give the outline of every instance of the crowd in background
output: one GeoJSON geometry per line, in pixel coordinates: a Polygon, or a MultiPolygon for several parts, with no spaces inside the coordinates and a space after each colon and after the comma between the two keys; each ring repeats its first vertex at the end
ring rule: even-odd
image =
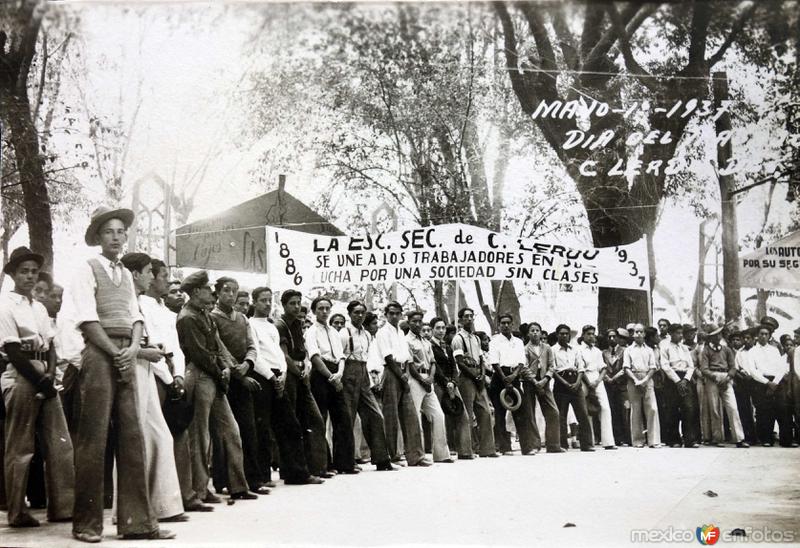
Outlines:
{"type": "MultiPolygon", "coordinates": [[[[102,538],[104,509],[109,509],[124,539],[174,539],[159,523],[189,520],[187,512],[208,512],[226,496],[233,500],[251,500],[267,494],[278,484],[319,485],[339,474],[356,475],[370,462],[379,471],[517,454],[560,453],[577,446],[584,452],[622,447],[773,446],[798,447],[799,378],[794,349],[800,331],[774,339],[779,323],[770,316],[744,331],[731,325],[694,327],[660,319],[655,327],[634,323],[600,332],[593,326],[543,325],[532,320],[515,326],[514,316],[499,310],[494,333],[475,331],[475,311],[464,306],[452,322],[394,302],[375,312],[357,299],[347,304],[346,314],[332,313],[333,301],[324,295],[309,300],[293,289],[276,295],[266,286],[243,292],[235,278],[224,276],[211,283],[205,270],[173,281],[164,262],[141,253],[122,254],[133,212],[99,207],[86,231],[86,244],[101,248],[63,287],[42,270],[43,257],[25,248],[15,249],[3,271],[15,282],[13,291],[0,296],[0,347],[3,363],[3,476],[0,498],[12,527],[40,526],[30,510],[46,508],[48,522],[72,521],[75,539],[98,543],[102,538]]],[[[535,311],[522,310],[523,318],[535,317],[535,311]]]]}

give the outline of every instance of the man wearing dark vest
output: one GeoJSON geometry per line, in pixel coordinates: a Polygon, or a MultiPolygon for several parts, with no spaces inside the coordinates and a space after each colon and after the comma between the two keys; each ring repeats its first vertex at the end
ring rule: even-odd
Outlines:
{"type": "Polygon", "coordinates": [[[194,402],[194,414],[190,427],[190,440],[192,455],[192,475],[195,491],[206,503],[220,503],[220,499],[208,491],[208,477],[210,437],[209,420],[213,420],[225,456],[228,488],[232,499],[257,499],[257,495],[249,492],[243,468],[242,444],[239,429],[226,396],[232,376],[241,374],[229,352],[221,341],[216,325],[209,316],[208,307],[213,300],[206,271],[199,271],[187,277],[180,288],[189,295],[189,301],[179,314],[177,320],[177,330],[180,346],[187,362],[185,384],[186,392],[194,402]]]}
{"type": "Polygon", "coordinates": [[[122,264],[119,259],[127,239],[127,230],[133,219],[133,211],[102,206],[95,210],[85,236],[86,245],[101,247],[101,254],[83,263],[74,278],[70,298],[74,312],[73,319],[84,336],[86,346],[82,355],[80,387],[82,404],[75,443],[75,500],[73,526],[73,537],[84,542],[100,542],[102,538],[104,491],[104,463],[109,425],[113,419],[117,433],[116,457],[119,482],[117,529],[124,539],[174,539],[174,534],[159,528],[156,516],[150,505],[143,436],[137,411],[135,367],[143,328],[143,318],[139,310],[131,274],[122,264]]]}
{"type": "Polygon", "coordinates": [[[281,302],[285,313],[274,323],[278,330],[280,346],[286,359],[287,370],[284,388],[284,395],[290,408],[294,410],[295,414],[303,429],[303,442],[309,473],[314,476],[330,479],[334,475],[327,470],[327,443],[325,437],[325,424],[310,388],[311,364],[304,344],[303,329],[304,315],[301,304],[302,295],[297,290],[287,290],[281,294],[281,302]]]}
{"type": "Polygon", "coordinates": [[[522,372],[523,384],[523,406],[528,406],[532,424],[535,449],[542,449],[541,436],[535,418],[535,404],[538,400],[545,422],[545,448],[548,453],[561,453],[565,451],[561,446],[560,439],[560,415],[550,386],[554,373],[555,365],[553,352],[551,347],[541,339],[542,330],[539,322],[530,322],[528,326],[528,342],[525,347],[526,365],[522,372]]]}
{"type": "MultiPolygon", "coordinates": [[[[256,349],[247,319],[240,311],[234,308],[238,292],[238,281],[229,277],[221,277],[216,281],[215,290],[218,298],[216,306],[210,315],[217,327],[221,340],[234,359],[236,368],[240,372],[231,381],[227,397],[240,431],[245,473],[250,490],[259,494],[269,494],[269,488],[265,485],[270,479],[270,470],[269,463],[262,463],[260,458],[254,406],[253,392],[261,390],[261,385],[252,375],[256,358],[256,349]]],[[[216,463],[221,463],[224,470],[225,455],[221,454],[214,457],[216,463]]]]}

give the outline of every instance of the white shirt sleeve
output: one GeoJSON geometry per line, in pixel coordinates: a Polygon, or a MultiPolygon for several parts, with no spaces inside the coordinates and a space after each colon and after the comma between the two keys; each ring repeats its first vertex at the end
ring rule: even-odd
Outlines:
{"type": "Polygon", "coordinates": [[[304,337],[309,360],[316,355],[322,357],[321,349],[319,347],[317,336],[318,329],[316,323],[307,330],[304,337]]]}

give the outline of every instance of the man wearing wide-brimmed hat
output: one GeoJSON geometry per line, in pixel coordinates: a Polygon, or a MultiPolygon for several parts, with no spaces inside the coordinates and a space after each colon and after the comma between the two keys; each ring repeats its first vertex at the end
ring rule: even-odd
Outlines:
{"type": "Polygon", "coordinates": [[[705,380],[704,384],[706,407],[708,411],[711,424],[711,443],[720,446],[724,446],[724,439],[723,417],[719,407],[721,402],[729,422],[734,440],[738,447],[750,447],[744,439],[744,435],[731,382],[735,376],[736,370],[734,354],[730,347],[720,345],[720,335],[724,329],[724,325],[708,332],[705,345],[700,355],[700,368],[705,380]]]}
{"type": "Polygon", "coordinates": [[[34,439],[38,438],[42,445],[47,475],[48,521],[67,521],[71,518],[74,495],[73,449],[62,408],[54,384],[56,369],[56,355],[53,343],[54,332],[45,307],[31,296],[44,258],[22,246],[14,250],[2,271],[14,280],[14,291],[0,296],[0,345],[9,362],[0,378],[0,385],[6,409],[4,474],[7,492],[8,524],[12,527],[36,527],[40,523],[27,512],[25,500],[29,466],[34,453],[34,439]]]}
{"type": "Polygon", "coordinates": [[[81,264],[73,279],[69,299],[75,324],[81,332],[86,343],[81,362],[81,386],[82,406],[75,443],[76,483],[73,537],[84,542],[101,542],[103,526],[104,461],[109,425],[113,419],[117,433],[116,459],[119,482],[117,531],[126,539],[154,539],[173,538],[174,534],[159,530],[157,519],[151,507],[145,462],[145,449],[136,402],[136,388],[135,365],[143,329],[143,318],[139,309],[132,277],[120,259],[134,215],[131,210],[100,206],[93,213],[85,235],[85,243],[90,246],[101,246],[100,254],[81,264]]]}

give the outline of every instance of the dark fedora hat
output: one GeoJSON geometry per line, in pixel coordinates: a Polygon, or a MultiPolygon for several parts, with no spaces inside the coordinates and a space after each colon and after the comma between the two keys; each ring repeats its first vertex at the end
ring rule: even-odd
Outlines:
{"type": "Polygon", "coordinates": [[[464,410],[463,400],[455,393],[451,394],[449,390],[444,390],[441,405],[443,411],[446,415],[453,416],[461,416],[464,410]]]}
{"type": "Polygon", "coordinates": [[[99,245],[98,231],[104,223],[112,219],[118,219],[122,221],[126,229],[130,227],[134,218],[134,214],[132,210],[123,208],[119,209],[114,209],[107,205],[101,205],[95,209],[91,216],[91,221],[85,233],[85,241],[87,245],[92,246],[99,245]]]}
{"type": "Polygon", "coordinates": [[[12,275],[16,270],[20,264],[26,261],[35,261],[38,265],[40,269],[44,263],[44,257],[41,255],[33,252],[25,246],[14,249],[10,255],[8,263],[4,266],[3,271],[5,274],[12,275]]]}
{"type": "Polygon", "coordinates": [[[511,386],[510,388],[504,388],[500,394],[500,401],[502,406],[507,410],[513,412],[517,410],[522,405],[522,397],[519,391],[516,387],[511,386]]]}

